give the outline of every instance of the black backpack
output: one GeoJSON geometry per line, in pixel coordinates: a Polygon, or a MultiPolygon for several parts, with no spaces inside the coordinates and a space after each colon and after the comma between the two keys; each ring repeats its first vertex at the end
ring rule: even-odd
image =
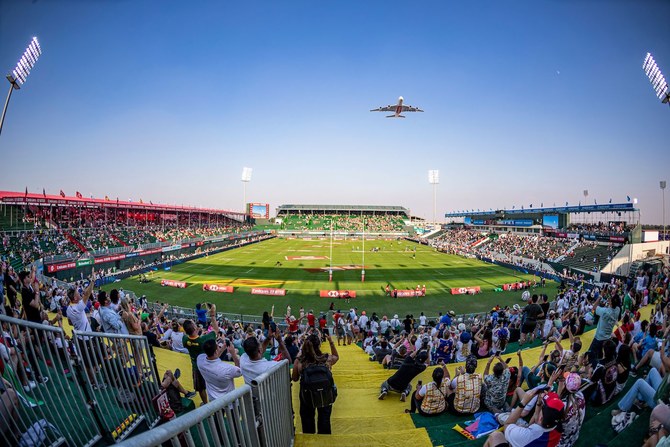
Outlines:
{"type": "Polygon", "coordinates": [[[311,403],[314,408],[321,408],[329,406],[335,402],[337,395],[337,390],[330,369],[324,364],[316,364],[305,367],[301,375],[301,390],[303,397],[306,401],[311,403]]]}

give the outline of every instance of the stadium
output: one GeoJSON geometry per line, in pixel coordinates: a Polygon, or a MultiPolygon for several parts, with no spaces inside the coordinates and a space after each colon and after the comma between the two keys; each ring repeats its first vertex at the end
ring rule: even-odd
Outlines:
{"type": "Polygon", "coordinates": [[[475,7],[427,2],[423,9],[391,2],[381,9],[371,4],[306,5],[286,3],[184,5],[142,0],[83,4],[0,2],[3,30],[0,64],[10,66],[27,32],[35,36],[6,78],[10,84],[0,121],[5,167],[0,195],[0,327],[0,446],[59,446],[394,447],[670,447],[670,232],[666,229],[664,193],[668,162],[666,127],[670,91],[660,68],[670,48],[658,34],[670,12],[662,3],[653,12],[633,4],[555,4],[475,7]]]}

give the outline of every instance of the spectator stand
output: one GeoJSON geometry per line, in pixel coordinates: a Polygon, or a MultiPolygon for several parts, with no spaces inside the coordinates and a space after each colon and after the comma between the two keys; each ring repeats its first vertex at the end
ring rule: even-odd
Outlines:
{"type": "Polygon", "coordinates": [[[150,347],[147,338],[143,336],[112,334],[97,332],[85,332],[73,331],[73,342],[76,347],[80,369],[87,369],[80,374],[88,394],[94,403],[93,410],[98,413],[103,432],[117,442],[125,438],[144,422],[149,430],[159,422],[159,416],[151,401],[159,392],[159,382],[153,351],[150,347]]]}
{"type": "MultiPolygon", "coordinates": [[[[45,438],[42,442],[47,445],[57,445],[63,443],[73,446],[92,446],[102,438],[100,427],[105,415],[89,411],[88,406],[91,396],[78,376],[78,366],[72,364],[69,352],[72,347],[62,328],[43,325],[0,315],[0,320],[5,336],[0,348],[5,366],[2,376],[13,386],[18,398],[18,408],[14,408],[15,416],[10,420],[0,420],[0,425],[11,428],[8,432],[9,438],[0,435],[0,444],[7,446],[18,445],[22,433],[28,432],[28,428],[36,424],[48,427],[43,433],[45,438]],[[15,355],[5,356],[5,347],[16,353],[16,358],[9,360],[15,355]]],[[[33,441],[37,445],[43,444],[28,436],[27,441],[33,441]]]]}
{"type": "Polygon", "coordinates": [[[210,441],[216,446],[239,446],[258,447],[262,445],[256,430],[251,389],[248,385],[243,385],[225,396],[215,400],[193,411],[144,433],[138,435],[118,444],[119,447],[158,447],[169,441],[174,446],[186,445],[190,446],[210,445],[210,441]]]}

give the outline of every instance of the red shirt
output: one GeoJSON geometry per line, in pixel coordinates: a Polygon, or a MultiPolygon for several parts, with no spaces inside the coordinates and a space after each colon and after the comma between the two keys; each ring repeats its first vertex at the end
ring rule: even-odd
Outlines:
{"type": "Polygon", "coordinates": [[[319,323],[320,329],[324,329],[326,327],[327,323],[326,319],[325,318],[321,318],[320,320],[319,318],[319,323]]]}
{"type": "Polygon", "coordinates": [[[314,327],[315,325],[315,316],[312,314],[308,314],[307,317],[308,324],[310,327],[314,327]]]}
{"type": "Polygon", "coordinates": [[[297,332],[298,330],[298,321],[296,320],[291,320],[287,318],[288,327],[288,331],[291,332],[297,332]]]}

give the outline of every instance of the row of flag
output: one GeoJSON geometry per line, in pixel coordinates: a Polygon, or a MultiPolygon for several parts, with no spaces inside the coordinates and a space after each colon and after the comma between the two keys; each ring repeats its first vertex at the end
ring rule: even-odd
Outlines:
{"type": "MultiPolygon", "coordinates": [[[[475,209],[472,209],[468,210],[461,210],[455,211],[459,213],[468,212],[482,212],[482,211],[486,212],[486,210],[475,209]]],[[[631,202],[631,198],[630,196],[626,196],[627,202],[631,202]]],[[[597,200],[598,199],[594,199],[594,204],[598,206],[597,200]]],[[[565,208],[569,206],[569,204],[566,200],[565,204],[565,208]]],[[[529,209],[533,209],[533,204],[529,204],[529,209]]],[[[544,208],[544,204],[542,203],[541,202],[540,208],[544,208]]],[[[610,204],[612,203],[612,199],[610,198],[608,202],[610,204]]],[[[525,209],[523,205],[522,205],[520,209],[523,210],[525,209]]],[[[513,210],[517,207],[513,206],[512,206],[511,210],[513,210]]],[[[581,202],[580,200],[578,206],[582,206],[581,202]]],[[[634,199],[634,203],[636,203],[637,199],[634,199]]],[[[491,209],[490,207],[489,211],[493,211],[492,207],[491,209]]],[[[554,203],[553,206],[556,207],[556,203],[554,203]]]]}
{"type": "MultiPolygon", "coordinates": [[[[82,199],[84,198],[82,194],[78,191],[76,191],[75,195],[77,199],[82,199]]],[[[59,195],[64,198],[67,197],[65,193],[62,189],[59,191],[59,195]]],[[[45,188],[43,188],[43,195],[46,199],[47,194],[45,188]]],[[[107,201],[111,201],[111,199],[106,194],[104,200],[107,201]]],[[[26,186],[25,193],[25,198],[27,198],[28,194],[28,189],[26,186]]],[[[140,205],[145,203],[140,197],[139,201],[140,205]]],[[[89,198],[94,199],[93,193],[92,195],[91,193],[89,198]]],[[[117,204],[119,202],[119,198],[117,196],[116,200],[117,204]]],[[[130,197],[127,202],[131,202],[133,201],[130,197]]],[[[154,205],[152,201],[148,202],[152,205],[154,205]]]]}

